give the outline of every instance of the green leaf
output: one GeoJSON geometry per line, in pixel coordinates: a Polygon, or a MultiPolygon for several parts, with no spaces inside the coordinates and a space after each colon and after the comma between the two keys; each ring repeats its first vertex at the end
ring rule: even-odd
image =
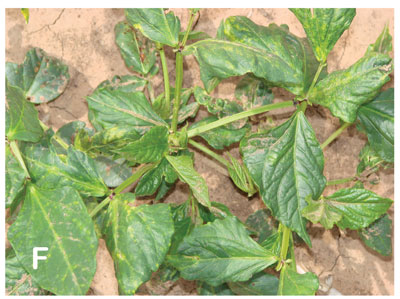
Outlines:
{"type": "Polygon", "coordinates": [[[393,201],[387,198],[383,198],[368,190],[362,189],[348,188],[350,189],[342,189],[330,196],[324,197],[317,201],[310,201],[310,205],[303,210],[303,215],[313,222],[321,222],[327,228],[332,228],[333,224],[337,224],[342,229],[350,228],[351,229],[358,229],[366,227],[377,219],[389,209],[393,201]]]}
{"type": "Polygon", "coordinates": [[[221,39],[208,39],[197,42],[186,47],[183,51],[183,55],[194,54],[200,65],[201,78],[208,93],[215,88],[221,80],[229,77],[252,73],[257,77],[265,79],[270,85],[284,88],[297,95],[303,95],[310,85],[315,72],[318,66],[314,56],[307,43],[290,33],[286,25],[279,26],[272,24],[267,27],[257,25],[245,16],[228,17],[219,29],[221,39]]]}
{"type": "Polygon", "coordinates": [[[9,208],[20,193],[24,188],[25,179],[25,175],[24,171],[12,153],[9,145],[6,143],[6,162],[5,168],[6,170],[5,175],[6,183],[5,204],[6,208],[9,208]]]}
{"type": "Polygon", "coordinates": [[[227,168],[230,176],[235,185],[241,190],[247,193],[248,193],[249,198],[251,196],[258,191],[256,187],[254,186],[253,181],[248,171],[244,165],[240,164],[240,162],[228,153],[231,162],[230,165],[229,164],[227,168]]]}
{"type": "MultiPolygon", "coordinates": [[[[187,41],[205,39],[211,38],[211,36],[204,32],[200,31],[190,31],[189,35],[188,36],[187,41]]],[[[179,33],[179,40],[181,43],[186,33],[186,31],[183,31],[179,33]]]]}
{"type": "Polygon", "coordinates": [[[96,166],[93,160],[83,152],[76,150],[71,146],[68,148],[66,157],[56,154],[53,149],[46,148],[43,144],[27,144],[21,149],[25,159],[27,167],[33,182],[42,188],[49,189],[65,186],[70,186],[78,190],[82,196],[91,196],[100,197],[108,194],[108,189],[97,170],[96,166]]]}
{"type": "Polygon", "coordinates": [[[227,284],[222,284],[218,286],[213,286],[208,284],[204,282],[199,281],[198,283],[197,281],[197,293],[202,296],[230,296],[235,295],[228,286],[227,284]]]}
{"type": "Polygon", "coordinates": [[[177,47],[179,43],[180,22],[179,18],[175,16],[172,12],[165,14],[163,8],[147,8],[143,9],[139,8],[133,8],[129,9],[125,9],[125,14],[127,19],[132,26],[141,31],[142,34],[151,40],[173,47],[177,47]]]}
{"type": "Polygon", "coordinates": [[[168,204],[143,205],[136,207],[130,206],[126,200],[117,195],[108,207],[105,232],[106,238],[106,243],[114,261],[115,269],[120,291],[123,295],[134,294],[139,286],[150,279],[152,272],[155,272],[163,261],[168,251],[174,229],[173,222],[168,204]]]}
{"type": "Polygon", "coordinates": [[[371,51],[377,52],[380,53],[387,54],[392,51],[392,37],[389,32],[389,28],[387,23],[385,26],[382,32],[379,36],[374,44],[369,45],[368,50],[367,48],[367,53],[371,51]]]}
{"type": "Polygon", "coordinates": [[[175,171],[165,158],[163,158],[158,166],[154,168],[142,176],[135,189],[136,196],[149,196],[154,194],[158,190],[161,185],[164,177],[166,182],[170,184],[174,183],[178,177],[175,171]]]}
{"type": "Polygon", "coordinates": [[[263,200],[274,216],[283,224],[296,232],[310,246],[311,242],[304,226],[306,222],[300,212],[307,204],[305,198],[310,195],[314,199],[318,199],[326,184],[326,180],[323,175],[324,157],[319,143],[311,126],[302,111],[298,111],[291,118],[281,125],[265,133],[249,135],[241,144],[241,149],[243,156],[243,160],[253,178],[258,185],[263,200]]]}
{"type": "Polygon", "coordinates": [[[11,85],[6,82],[6,96],[7,100],[6,105],[6,135],[8,140],[19,140],[36,142],[43,136],[43,130],[39,123],[38,113],[33,104],[26,100],[21,89],[11,85]]]}
{"type": "Polygon", "coordinates": [[[106,80],[100,83],[98,87],[95,89],[100,89],[105,87],[109,89],[110,90],[117,90],[128,93],[138,91],[144,91],[144,89],[148,82],[147,80],[137,76],[131,75],[126,75],[122,76],[116,75],[110,80],[106,80]]]}
{"type": "Polygon", "coordinates": [[[250,280],[243,282],[228,282],[229,288],[237,295],[245,295],[249,296],[262,295],[277,295],[278,291],[279,279],[273,275],[261,272],[254,275],[250,280]]]}
{"type": "Polygon", "coordinates": [[[382,92],[372,101],[364,105],[362,105],[358,111],[357,117],[361,123],[361,126],[366,133],[372,149],[384,160],[388,162],[394,162],[394,89],[390,88],[382,92]]]}
{"type": "MultiPolygon", "coordinates": [[[[207,141],[209,145],[216,149],[223,149],[235,143],[240,141],[249,130],[251,126],[248,124],[243,127],[239,129],[232,129],[225,126],[221,126],[211,130],[205,132],[198,135],[207,141]]],[[[219,119],[215,116],[209,116],[193,124],[189,129],[193,129],[213,122],[219,119]]]]}
{"type": "Polygon", "coordinates": [[[300,274],[288,267],[284,266],[280,274],[280,279],[279,284],[278,295],[285,295],[289,296],[298,295],[314,295],[318,289],[319,285],[319,281],[317,275],[311,272],[303,273],[305,274],[300,274]]]}
{"type": "Polygon", "coordinates": [[[390,256],[392,253],[392,222],[386,213],[385,215],[381,217],[377,220],[367,227],[359,230],[359,235],[362,241],[369,247],[376,251],[385,256],[390,256]]]}
{"type": "Polygon", "coordinates": [[[27,8],[21,8],[21,12],[24,17],[26,24],[30,23],[29,22],[29,9],[27,8]]]}
{"type": "Polygon", "coordinates": [[[100,174],[105,184],[109,187],[115,188],[121,184],[132,175],[132,170],[127,164],[124,159],[113,160],[107,157],[103,156],[97,156],[94,160],[98,173],[100,174]]]}
{"type": "Polygon", "coordinates": [[[118,153],[128,160],[138,163],[142,163],[157,162],[161,160],[168,152],[168,128],[163,126],[157,126],[153,127],[138,140],[127,144],[121,148],[114,151],[118,153]]]}
{"type": "Polygon", "coordinates": [[[8,233],[8,238],[16,253],[18,259],[27,271],[31,274],[33,279],[43,288],[57,295],[85,295],[88,290],[96,270],[96,255],[98,242],[96,236],[93,223],[82,200],[77,191],[69,187],[65,187],[47,190],[39,188],[33,184],[29,184],[23,206],[16,220],[10,227],[8,233]],[[48,259],[38,261],[38,268],[33,270],[32,253],[32,247],[48,247],[48,252],[39,252],[48,259]]]}
{"type": "Polygon", "coordinates": [[[270,210],[265,209],[261,209],[248,216],[246,221],[246,225],[252,230],[258,233],[258,243],[261,243],[267,239],[268,237],[277,232],[277,226],[278,222],[272,218],[270,210]]]}
{"type": "Polygon", "coordinates": [[[124,21],[117,24],[114,29],[116,37],[115,38],[116,44],[118,45],[121,55],[125,62],[125,63],[130,70],[146,75],[150,72],[151,68],[155,65],[156,61],[156,51],[154,43],[144,37],[139,33],[135,31],[133,27],[132,27],[124,21]]]}
{"type": "Polygon", "coordinates": [[[24,97],[29,99],[33,103],[45,103],[53,100],[63,93],[69,81],[70,77],[68,71],[68,67],[59,60],[53,57],[48,56],[44,51],[38,48],[33,48],[27,52],[27,53],[23,64],[19,65],[12,63],[6,63],[6,77],[10,84],[21,88],[24,94],[24,97]]]}
{"type": "Polygon", "coordinates": [[[169,262],[181,272],[181,277],[188,280],[199,280],[204,281],[213,286],[217,286],[228,281],[232,282],[249,280],[252,275],[275,263],[278,259],[272,253],[264,249],[249,237],[245,228],[236,217],[229,216],[222,220],[218,219],[210,223],[196,227],[189,236],[185,237],[183,241],[179,246],[177,255],[170,255],[167,257],[169,262]]]}
{"type": "Polygon", "coordinates": [[[18,260],[13,249],[7,249],[6,253],[5,268],[5,286],[7,294],[8,295],[24,296],[25,295],[29,296],[38,295],[46,295],[46,291],[40,288],[40,286],[33,280],[31,274],[27,273],[22,264],[18,260]]]}
{"type": "Polygon", "coordinates": [[[194,196],[203,206],[210,207],[209,193],[207,185],[204,179],[200,174],[196,172],[193,166],[193,160],[191,157],[183,155],[179,156],[171,156],[167,155],[166,158],[178,174],[180,179],[184,182],[188,184],[192,191],[194,196]]]}
{"type": "Polygon", "coordinates": [[[367,54],[347,69],[333,72],[317,83],[310,93],[309,100],[314,103],[321,105],[330,109],[331,113],[335,116],[346,122],[354,122],[357,116],[357,112],[360,106],[377,96],[382,86],[390,80],[389,75],[391,71],[390,63],[391,59],[388,55],[372,52],[367,54]]]}
{"type": "Polygon", "coordinates": [[[84,129],[86,126],[85,122],[81,121],[73,121],[64,125],[59,129],[57,131],[55,134],[56,135],[62,139],[63,141],[69,145],[73,145],[75,136],[80,129],[84,129]]]}
{"type": "Polygon", "coordinates": [[[356,9],[352,8],[316,8],[312,9],[306,8],[293,8],[295,9],[290,9],[301,23],[312,46],[313,51],[318,61],[324,63],[329,53],[345,30],[347,30],[356,14],[356,9]]]}
{"type": "Polygon", "coordinates": [[[268,85],[264,81],[253,76],[247,74],[242,78],[236,86],[235,91],[235,96],[241,103],[243,108],[246,110],[266,105],[272,103],[274,95],[268,85]]]}
{"type": "Polygon", "coordinates": [[[91,114],[89,114],[91,123],[95,122],[100,128],[110,128],[114,126],[128,126],[142,134],[149,130],[152,126],[167,126],[163,119],[158,116],[153,110],[151,106],[142,92],[133,92],[127,93],[118,89],[114,90],[106,88],[95,89],[94,93],[86,98],[91,114]]]}

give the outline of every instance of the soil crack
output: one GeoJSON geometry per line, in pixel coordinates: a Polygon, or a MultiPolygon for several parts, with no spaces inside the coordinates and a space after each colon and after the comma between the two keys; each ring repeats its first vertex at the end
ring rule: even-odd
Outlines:
{"type": "Polygon", "coordinates": [[[65,10],[65,8],[63,8],[60,13],[56,18],[51,24],[47,24],[42,27],[39,29],[29,33],[27,34],[31,35],[37,33],[46,28],[48,28],[50,31],[50,26],[52,26],[56,24],[61,17],[65,10]]]}

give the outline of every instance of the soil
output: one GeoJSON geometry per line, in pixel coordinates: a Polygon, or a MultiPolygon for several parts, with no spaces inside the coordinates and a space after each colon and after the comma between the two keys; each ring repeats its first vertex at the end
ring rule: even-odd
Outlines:
{"type": "MultiPolygon", "coordinates": [[[[114,25],[125,18],[123,9],[30,9],[30,24],[26,25],[19,9],[6,9],[6,60],[21,63],[30,47],[40,47],[53,56],[60,58],[68,65],[71,78],[68,88],[56,101],[38,106],[41,120],[56,130],[70,121],[83,120],[89,125],[85,97],[91,93],[99,83],[116,75],[124,75],[129,73],[114,42],[114,25]]],[[[394,295],[394,268],[393,257],[383,257],[369,249],[359,240],[355,232],[334,230],[327,231],[317,224],[309,227],[313,248],[308,248],[304,245],[297,246],[295,252],[299,271],[313,271],[319,276],[321,287],[317,294],[370,295],[394,295]]],[[[368,45],[373,43],[387,22],[393,37],[394,9],[357,9],[357,14],[349,30],[344,33],[329,56],[328,67],[329,72],[347,67],[363,56],[368,45]]],[[[258,195],[250,199],[235,187],[227,176],[227,171],[215,161],[195,150],[195,167],[208,182],[211,200],[224,203],[242,220],[264,206],[258,195]]],[[[305,38],[304,30],[293,14],[287,9],[225,9],[202,9],[196,29],[215,36],[220,20],[232,15],[243,15],[262,25],[286,23],[294,34],[305,38]]],[[[367,139],[352,126],[324,150],[325,160],[324,173],[328,180],[353,176],[358,163],[358,155],[367,139]]],[[[97,295],[117,295],[118,291],[112,260],[102,239],[98,251],[98,268],[89,293],[97,295]]],[[[162,284],[155,277],[139,289],[138,294],[183,295],[196,294],[196,285],[192,282],[180,280],[174,283],[169,282],[162,284]]],[[[307,117],[315,130],[318,140],[322,142],[340,126],[338,119],[332,117],[327,109],[320,107],[312,107],[307,110],[307,117]]],[[[380,184],[365,186],[382,196],[394,199],[394,170],[379,171],[380,184]]],[[[193,57],[184,57],[184,86],[201,85],[197,63],[193,57]]],[[[232,99],[237,77],[222,82],[213,94],[223,98],[232,99]]],[[[165,202],[182,202],[187,199],[188,189],[184,184],[178,182],[173,192],[169,192],[165,202]]],[[[271,114],[275,123],[279,124],[288,118],[294,108],[288,108],[271,114]]],[[[276,102],[293,98],[290,93],[274,88],[276,102]]],[[[186,9],[172,9],[181,19],[182,27],[186,28],[188,14],[186,9]]],[[[171,82],[174,82],[174,57],[172,51],[167,51],[171,82]]],[[[157,76],[155,83],[156,94],[162,92],[163,87],[161,77],[157,76]]],[[[328,195],[340,188],[352,186],[348,184],[326,188],[324,194],[328,195]]],[[[239,157],[238,149],[232,146],[229,150],[234,157],[239,157]]],[[[205,117],[206,112],[201,110],[197,118],[205,117]]],[[[393,219],[393,208],[388,212],[393,219]]],[[[387,85],[393,86],[393,80],[387,85]]]]}

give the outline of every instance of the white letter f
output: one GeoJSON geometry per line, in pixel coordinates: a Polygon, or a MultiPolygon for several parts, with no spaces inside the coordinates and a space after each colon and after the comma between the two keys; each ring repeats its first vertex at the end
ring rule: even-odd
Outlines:
{"type": "Polygon", "coordinates": [[[38,260],[45,260],[48,258],[45,256],[38,256],[38,251],[48,251],[48,247],[34,247],[33,250],[33,269],[35,269],[35,271],[38,267],[38,260]]]}

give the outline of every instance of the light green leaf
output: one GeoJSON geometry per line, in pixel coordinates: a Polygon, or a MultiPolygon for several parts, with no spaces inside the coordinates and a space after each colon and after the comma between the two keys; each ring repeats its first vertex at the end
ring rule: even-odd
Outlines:
{"type": "Polygon", "coordinates": [[[142,92],[132,92],[128,93],[121,91],[118,89],[114,90],[107,88],[95,89],[94,93],[86,98],[88,103],[90,112],[89,116],[91,123],[95,122],[99,127],[106,128],[110,128],[114,126],[129,126],[142,134],[149,130],[152,126],[167,126],[163,119],[158,116],[153,110],[146,98],[142,92]]]}
{"type": "Polygon", "coordinates": [[[96,270],[96,255],[98,242],[96,236],[93,223],[77,191],[69,187],[65,187],[47,190],[39,188],[33,184],[29,184],[23,206],[16,220],[10,227],[8,233],[8,238],[16,253],[18,259],[27,271],[31,274],[33,279],[43,288],[57,295],[85,295],[88,290],[96,270]],[[40,252],[39,255],[44,255],[48,259],[38,261],[38,268],[33,270],[32,253],[33,247],[47,247],[49,252],[40,252]]]}
{"type": "Polygon", "coordinates": [[[385,256],[390,256],[392,253],[392,220],[388,217],[388,213],[384,215],[367,227],[359,230],[359,235],[361,239],[366,245],[376,251],[385,256]]]}
{"type": "Polygon", "coordinates": [[[261,243],[267,239],[268,237],[277,232],[277,228],[278,222],[272,218],[271,212],[266,209],[261,209],[248,216],[246,221],[246,225],[252,230],[258,233],[258,243],[261,243]]]}
{"type": "Polygon", "coordinates": [[[63,93],[69,81],[70,77],[68,71],[68,67],[59,60],[53,57],[48,56],[42,49],[37,48],[33,48],[27,52],[27,53],[23,64],[19,65],[12,63],[6,63],[6,77],[10,85],[16,86],[21,88],[24,94],[24,97],[29,99],[33,103],[45,103],[53,100],[63,93]]]}
{"type": "Polygon", "coordinates": [[[15,157],[14,157],[8,144],[6,144],[6,159],[5,171],[6,169],[5,175],[6,183],[5,204],[6,208],[9,208],[22,190],[24,189],[25,175],[24,171],[19,164],[15,157]]]}
{"type": "Polygon", "coordinates": [[[6,86],[6,135],[8,140],[19,140],[36,142],[43,136],[43,130],[39,122],[38,113],[33,104],[26,100],[21,89],[10,85],[7,81],[6,86]]]}
{"type": "Polygon", "coordinates": [[[117,24],[114,29],[115,33],[115,41],[119,48],[121,55],[124,60],[126,65],[130,70],[146,75],[150,72],[151,68],[155,65],[156,61],[156,51],[154,43],[146,38],[142,35],[134,30],[135,29],[124,21],[117,24]]]}
{"type": "Polygon", "coordinates": [[[150,279],[152,273],[155,272],[163,261],[168,251],[174,229],[173,222],[168,204],[142,205],[138,207],[133,207],[117,195],[108,207],[105,232],[107,246],[111,254],[114,261],[115,269],[120,291],[122,295],[134,294],[139,286],[150,279]]]}
{"type": "Polygon", "coordinates": [[[347,30],[356,14],[356,9],[352,8],[316,8],[312,9],[306,8],[293,8],[295,9],[290,9],[301,23],[313,48],[313,51],[318,61],[324,63],[329,53],[345,30],[347,30]]]}
{"type": "Polygon", "coordinates": [[[374,44],[369,45],[368,50],[367,48],[367,53],[371,51],[377,52],[380,53],[387,54],[392,51],[392,37],[389,32],[389,28],[387,23],[385,26],[382,32],[379,36],[374,44]]]}
{"type": "Polygon", "coordinates": [[[361,123],[361,126],[366,133],[372,149],[384,160],[388,162],[394,162],[394,89],[390,88],[382,92],[372,101],[364,105],[362,105],[358,111],[357,117],[361,123]]]}
{"type": "Polygon", "coordinates": [[[82,196],[91,196],[100,197],[108,194],[108,189],[97,170],[96,166],[93,160],[83,152],[76,150],[71,146],[68,148],[66,157],[56,154],[53,149],[46,148],[44,144],[26,144],[21,150],[26,162],[26,165],[33,181],[41,188],[52,189],[56,187],[66,186],[70,186],[78,190],[82,196]]]}
{"type": "Polygon", "coordinates": [[[242,78],[236,86],[235,91],[235,96],[241,103],[243,108],[246,110],[266,105],[272,103],[274,95],[268,85],[262,80],[248,74],[242,78]]]}
{"type": "Polygon", "coordinates": [[[184,279],[191,280],[199,280],[204,281],[212,286],[217,286],[228,281],[232,282],[248,280],[254,274],[275,263],[278,259],[272,253],[266,250],[249,237],[245,228],[236,217],[229,216],[222,220],[217,219],[213,222],[196,227],[189,236],[185,237],[179,246],[177,255],[169,255],[167,258],[168,262],[178,269],[184,279]]]}
{"type": "Polygon", "coordinates": [[[297,295],[314,295],[318,289],[319,285],[319,281],[317,275],[311,272],[303,273],[305,274],[300,274],[288,267],[284,266],[281,271],[279,284],[278,295],[290,296],[297,295]]]}
{"type": "Polygon", "coordinates": [[[321,197],[321,199],[317,201],[310,200],[308,201],[309,205],[305,207],[302,211],[302,215],[313,223],[315,224],[318,223],[322,224],[326,229],[332,229],[334,224],[338,223],[342,218],[342,214],[334,209],[330,204],[326,202],[324,197],[321,197]]]}
{"type": "Polygon", "coordinates": [[[179,43],[180,22],[179,18],[175,16],[172,12],[165,14],[164,9],[160,8],[133,8],[129,9],[125,9],[125,14],[127,19],[132,26],[141,31],[142,34],[151,40],[173,47],[177,47],[179,43]]]}
{"type": "Polygon", "coordinates": [[[29,8],[21,8],[21,12],[24,17],[26,24],[30,23],[29,22],[29,8]]]}
{"type": "Polygon", "coordinates": [[[310,93],[309,100],[314,103],[321,105],[330,109],[331,113],[335,116],[346,122],[353,123],[356,119],[358,110],[361,105],[368,102],[377,96],[382,86],[390,80],[389,75],[391,71],[390,63],[391,59],[388,55],[372,52],[367,54],[347,69],[333,72],[317,83],[310,93]]]}
{"type": "Polygon", "coordinates": [[[138,91],[144,91],[144,89],[148,82],[147,80],[137,76],[131,75],[125,75],[121,76],[117,75],[110,80],[106,80],[100,83],[96,89],[100,89],[106,87],[110,90],[117,90],[128,93],[138,91]]]}
{"type": "Polygon", "coordinates": [[[279,282],[279,279],[273,275],[261,272],[254,275],[250,280],[243,282],[228,282],[229,288],[237,295],[245,295],[249,296],[264,295],[277,295],[279,282]]]}
{"type": "Polygon", "coordinates": [[[153,127],[138,140],[124,145],[122,148],[114,150],[128,160],[138,163],[142,163],[157,162],[161,160],[168,152],[168,128],[163,126],[157,126],[153,127]]]}
{"type": "Polygon", "coordinates": [[[307,204],[305,198],[310,195],[314,199],[318,199],[326,184],[326,180],[323,175],[324,157],[319,143],[311,126],[302,111],[298,111],[291,118],[281,125],[265,133],[251,135],[241,142],[241,148],[244,163],[248,168],[252,177],[258,185],[263,200],[274,216],[283,224],[296,232],[310,246],[311,242],[304,226],[306,222],[300,213],[307,204]]]}
{"type": "Polygon", "coordinates": [[[27,273],[23,266],[18,260],[13,249],[9,248],[6,252],[5,269],[5,281],[6,295],[11,295],[22,296],[27,295],[31,296],[38,295],[46,295],[46,291],[44,290],[33,280],[31,274],[27,273]]]}
{"type": "Polygon", "coordinates": [[[166,158],[178,174],[180,179],[184,182],[188,184],[192,191],[194,196],[199,202],[201,204],[207,207],[211,207],[210,206],[209,194],[207,185],[204,179],[200,174],[196,172],[193,166],[193,160],[191,157],[183,155],[179,156],[171,156],[167,155],[166,158]]]}
{"type": "Polygon", "coordinates": [[[197,42],[186,47],[183,51],[183,55],[194,54],[200,64],[201,78],[208,93],[215,88],[221,80],[229,77],[252,73],[257,77],[265,79],[272,86],[282,87],[297,95],[301,95],[306,92],[318,67],[317,62],[311,50],[306,42],[301,40],[289,32],[286,25],[279,26],[272,24],[267,27],[257,25],[244,16],[228,17],[219,29],[221,39],[208,39],[197,42]]]}
{"type": "Polygon", "coordinates": [[[94,160],[98,173],[100,174],[105,184],[109,187],[115,188],[121,184],[132,175],[132,170],[127,164],[124,159],[113,160],[107,157],[103,156],[97,156],[94,160]]]}
{"type": "Polygon", "coordinates": [[[202,296],[230,296],[235,295],[228,286],[227,284],[222,284],[218,286],[215,286],[215,287],[204,282],[198,281],[197,284],[197,293],[202,296]]]}

